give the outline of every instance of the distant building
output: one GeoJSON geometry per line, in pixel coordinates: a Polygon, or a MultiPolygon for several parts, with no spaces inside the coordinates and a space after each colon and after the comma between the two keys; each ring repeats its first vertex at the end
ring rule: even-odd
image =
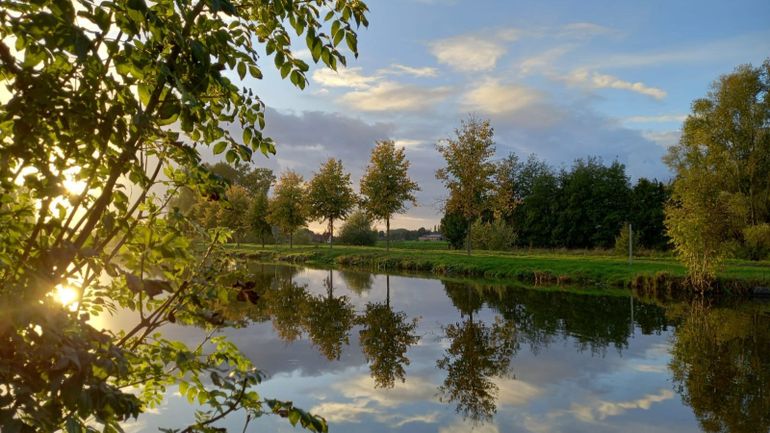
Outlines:
{"type": "Polygon", "coordinates": [[[417,237],[419,241],[443,241],[444,239],[443,235],[439,233],[431,233],[417,237]]]}

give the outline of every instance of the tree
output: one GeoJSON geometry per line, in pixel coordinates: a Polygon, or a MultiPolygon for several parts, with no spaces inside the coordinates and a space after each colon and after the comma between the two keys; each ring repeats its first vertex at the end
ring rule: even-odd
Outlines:
{"type": "Polygon", "coordinates": [[[226,191],[225,196],[225,200],[218,213],[217,220],[218,226],[232,229],[234,238],[238,243],[243,239],[245,232],[249,231],[251,227],[248,210],[251,206],[251,201],[248,191],[243,187],[239,185],[231,185],[226,191]]]}
{"type": "Polygon", "coordinates": [[[633,225],[633,231],[638,235],[641,246],[648,248],[662,250],[666,249],[669,239],[666,235],[664,207],[670,197],[670,189],[662,182],[640,178],[631,192],[631,198],[629,220],[633,225]]]}
{"type": "Polygon", "coordinates": [[[269,204],[268,221],[278,227],[284,234],[289,236],[291,248],[293,245],[293,236],[296,230],[304,226],[307,221],[307,209],[305,205],[306,193],[304,182],[302,176],[291,170],[286,170],[280,177],[275,187],[273,197],[269,204]]]}
{"type": "Polygon", "coordinates": [[[468,226],[467,239],[467,254],[471,254],[470,228],[473,221],[479,218],[484,210],[488,208],[488,201],[490,193],[494,186],[493,179],[495,172],[495,165],[490,160],[494,154],[495,150],[493,138],[493,130],[488,120],[480,120],[474,117],[470,117],[462,121],[460,128],[455,130],[455,137],[438,144],[437,149],[445,160],[447,166],[436,171],[436,178],[442,181],[449,192],[449,197],[445,205],[447,213],[456,213],[462,215],[467,221],[468,226]]]}
{"type": "Polygon", "coordinates": [[[390,242],[390,220],[393,214],[406,212],[405,202],[410,202],[416,206],[414,193],[420,189],[417,184],[408,177],[409,162],[406,158],[403,146],[397,150],[394,143],[391,139],[378,142],[372,151],[370,162],[360,182],[360,191],[363,198],[363,207],[369,215],[376,219],[385,220],[386,224],[386,250],[389,250],[390,242]]]}
{"type": "Polygon", "coordinates": [[[248,211],[248,220],[252,231],[260,241],[264,248],[266,238],[271,235],[271,225],[268,220],[269,216],[269,200],[266,193],[254,196],[248,211]]]}
{"type": "Polygon", "coordinates": [[[443,217],[440,223],[440,230],[442,234],[447,240],[449,242],[449,246],[454,249],[459,249],[463,247],[463,242],[467,239],[468,225],[466,218],[457,213],[446,213],[443,217]]]}
{"type": "Polygon", "coordinates": [[[306,318],[306,328],[312,341],[329,360],[339,360],[342,352],[342,346],[349,344],[349,332],[353,325],[355,314],[354,308],[347,296],[335,297],[333,293],[333,271],[329,270],[329,276],[324,281],[327,291],[327,295],[310,296],[308,300],[308,314],[306,318]]]}
{"type": "Polygon", "coordinates": [[[358,211],[353,213],[349,216],[341,227],[339,239],[342,244],[353,245],[361,245],[372,246],[376,244],[377,238],[377,233],[372,227],[371,221],[365,212],[358,211]]]}
{"type": "Polygon", "coordinates": [[[207,146],[230,162],[251,159],[253,152],[274,153],[275,143],[263,136],[264,104],[252,91],[254,81],[262,77],[262,61],[273,65],[298,88],[305,88],[309,66],[291,53],[298,35],[315,59],[332,68],[346,61],[338,42],[344,39],[353,54],[357,54],[356,26],[366,23],[367,6],[360,0],[297,2],[262,2],[142,0],[5,2],[0,13],[0,76],[9,96],[0,107],[0,309],[4,312],[0,343],[5,356],[0,357],[0,378],[4,396],[0,401],[0,429],[4,431],[120,431],[120,424],[162,400],[166,387],[177,387],[187,397],[197,396],[206,411],[199,411],[185,432],[209,431],[215,422],[237,410],[255,417],[275,411],[311,430],[326,430],[326,422],[284,403],[261,398],[254,388],[261,375],[232,344],[218,336],[197,347],[150,337],[165,323],[205,326],[212,331],[228,324],[218,310],[223,303],[236,302],[242,291],[233,281],[239,271],[222,248],[229,231],[215,229],[197,245],[186,236],[184,215],[166,206],[176,190],[185,186],[216,202],[225,185],[206,175],[198,150],[207,146]],[[117,335],[96,330],[88,322],[88,316],[123,308],[134,311],[135,323],[117,335]],[[54,294],[68,291],[78,302],[68,306],[59,305],[54,294]]]}
{"type": "Polygon", "coordinates": [[[749,65],[740,66],[733,73],[720,77],[713,85],[706,97],[693,101],[692,112],[685,121],[679,144],[670,148],[665,161],[676,174],[672,189],[672,203],[666,208],[666,225],[678,255],[687,265],[690,277],[699,285],[707,285],[714,279],[717,268],[728,252],[729,241],[742,242],[741,235],[744,227],[770,222],[770,144],[770,59],[757,69],[749,65]]]}
{"type": "Polygon", "coordinates": [[[310,218],[328,222],[329,238],[329,246],[332,248],[334,232],[334,221],[346,217],[356,203],[357,199],[351,185],[350,174],[344,173],[341,160],[330,158],[319,170],[310,181],[308,186],[307,199],[310,218]]]}

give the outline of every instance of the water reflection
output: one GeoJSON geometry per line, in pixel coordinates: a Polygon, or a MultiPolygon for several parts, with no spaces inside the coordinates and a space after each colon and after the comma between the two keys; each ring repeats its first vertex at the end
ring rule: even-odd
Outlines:
{"type": "Polygon", "coordinates": [[[671,314],[682,319],[676,330],[670,366],[676,391],[681,395],[683,402],[692,408],[703,431],[741,433],[770,431],[770,333],[768,309],[752,305],[745,305],[734,308],[709,307],[700,301],[683,308],[672,308],[671,314]]]}
{"type": "Polygon", "coordinates": [[[500,286],[489,284],[303,269],[282,266],[252,265],[250,269],[259,297],[257,304],[245,303],[227,315],[245,314],[253,325],[231,332],[232,338],[272,377],[263,384],[262,394],[289,399],[328,418],[333,432],[385,431],[442,432],[468,431],[475,423],[485,422],[484,431],[637,432],[770,432],[770,306],[707,307],[701,304],[664,304],[617,296],[591,295],[500,286]]]}

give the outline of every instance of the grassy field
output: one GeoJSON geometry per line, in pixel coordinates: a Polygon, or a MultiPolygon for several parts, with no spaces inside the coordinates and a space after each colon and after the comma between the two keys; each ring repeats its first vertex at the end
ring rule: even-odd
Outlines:
{"type": "MultiPolygon", "coordinates": [[[[475,251],[471,257],[460,251],[447,250],[446,245],[438,242],[392,242],[389,254],[381,246],[371,247],[335,246],[331,249],[324,245],[301,245],[290,249],[285,246],[267,246],[243,245],[232,248],[238,252],[261,260],[300,263],[321,267],[352,268],[376,271],[416,271],[448,276],[482,277],[493,279],[511,279],[533,282],[574,284],[609,287],[626,286],[639,275],[653,275],[664,272],[674,276],[685,276],[685,269],[671,257],[638,257],[629,265],[626,258],[614,256],[608,252],[576,251],[523,251],[503,252],[475,251]]],[[[770,281],[770,263],[741,261],[728,261],[719,278],[767,285],[770,281]]]]}

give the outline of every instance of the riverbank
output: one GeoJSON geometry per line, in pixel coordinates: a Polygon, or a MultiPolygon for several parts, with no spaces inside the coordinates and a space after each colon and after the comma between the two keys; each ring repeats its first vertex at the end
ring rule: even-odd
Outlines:
{"type": "MultiPolygon", "coordinates": [[[[670,257],[647,257],[635,259],[631,265],[624,258],[580,252],[579,254],[559,253],[498,252],[478,251],[469,256],[459,251],[395,248],[387,252],[382,247],[369,247],[305,245],[292,248],[281,246],[262,246],[242,244],[231,248],[238,254],[263,261],[293,263],[299,263],[317,267],[366,270],[379,272],[390,271],[425,272],[440,276],[475,277],[499,280],[514,280],[534,284],[550,284],[613,288],[632,288],[641,292],[675,291],[684,285],[685,268],[670,257]]],[[[724,270],[720,273],[718,285],[722,291],[733,294],[745,295],[756,287],[766,287],[770,285],[770,262],[728,261],[724,270]]]]}

